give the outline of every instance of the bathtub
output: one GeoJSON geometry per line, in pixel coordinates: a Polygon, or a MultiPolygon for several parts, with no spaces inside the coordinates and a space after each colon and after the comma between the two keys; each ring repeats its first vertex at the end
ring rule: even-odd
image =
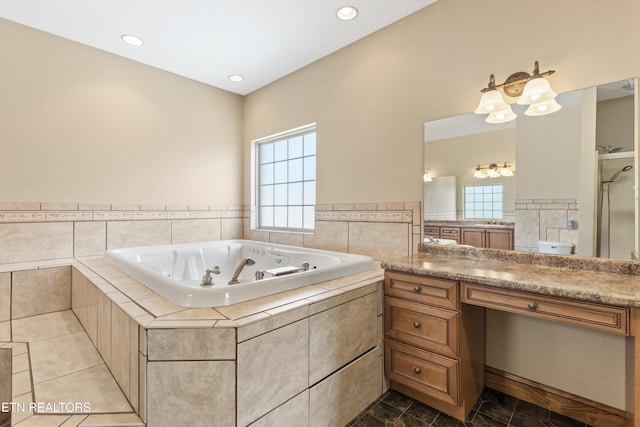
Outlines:
{"type": "Polygon", "coordinates": [[[104,260],[175,304],[186,307],[212,307],[229,305],[373,269],[374,265],[372,257],[244,240],[226,240],[222,241],[118,249],[108,250],[103,256],[104,260]],[[238,277],[238,284],[228,285],[240,261],[249,257],[256,262],[252,265],[246,265],[238,277]],[[210,274],[213,283],[209,285],[202,284],[207,269],[216,271],[210,274]]]}

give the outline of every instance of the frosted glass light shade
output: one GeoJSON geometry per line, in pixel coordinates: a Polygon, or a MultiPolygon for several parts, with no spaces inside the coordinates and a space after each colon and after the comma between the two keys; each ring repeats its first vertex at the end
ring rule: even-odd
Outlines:
{"type": "Polygon", "coordinates": [[[543,102],[535,103],[531,104],[527,110],[525,111],[525,115],[530,116],[540,116],[554,113],[562,108],[561,105],[556,102],[555,99],[553,99],[543,102]]]}
{"type": "Polygon", "coordinates": [[[494,89],[483,93],[479,104],[474,113],[479,114],[489,114],[498,111],[503,110],[509,107],[502,97],[501,93],[494,89]]]}
{"type": "Polygon", "coordinates": [[[517,116],[512,110],[511,106],[507,105],[505,109],[489,114],[485,120],[485,122],[493,124],[501,123],[505,123],[513,120],[517,118],[517,116]]]}
{"type": "Polygon", "coordinates": [[[500,176],[509,177],[514,175],[513,170],[512,172],[506,164],[500,168],[499,173],[500,176]]]}
{"type": "Polygon", "coordinates": [[[479,164],[475,171],[473,175],[474,178],[481,178],[479,179],[487,178],[487,175],[481,170],[479,164]]]}
{"type": "Polygon", "coordinates": [[[553,99],[558,95],[551,88],[547,80],[541,77],[530,79],[525,86],[522,94],[517,103],[521,105],[528,105],[534,103],[546,102],[553,99]]]}

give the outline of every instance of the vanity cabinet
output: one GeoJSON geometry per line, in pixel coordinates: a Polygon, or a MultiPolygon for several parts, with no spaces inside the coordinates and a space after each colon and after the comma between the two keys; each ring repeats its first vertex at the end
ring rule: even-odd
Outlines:
{"type": "Polygon", "coordinates": [[[512,229],[502,228],[480,228],[475,227],[471,228],[461,228],[460,233],[460,243],[476,247],[496,249],[511,250],[514,248],[514,238],[512,229]]]}
{"type": "Polygon", "coordinates": [[[514,249],[514,233],[512,228],[505,227],[503,228],[495,226],[489,227],[483,227],[479,225],[462,227],[446,226],[439,226],[426,224],[424,227],[424,234],[436,238],[455,240],[457,243],[483,248],[510,250],[514,249]]]}
{"type": "Polygon", "coordinates": [[[387,270],[385,277],[384,315],[385,327],[385,374],[389,378],[391,387],[428,405],[459,419],[463,420],[477,400],[484,386],[484,326],[484,310],[474,306],[460,304],[459,281],[416,275],[387,270]]]}

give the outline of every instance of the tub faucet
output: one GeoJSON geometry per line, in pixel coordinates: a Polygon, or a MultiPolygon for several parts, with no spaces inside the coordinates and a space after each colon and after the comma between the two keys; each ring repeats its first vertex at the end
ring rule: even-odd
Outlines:
{"type": "Polygon", "coordinates": [[[211,275],[212,274],[220,275],[220,268],[217,264],[213,269],[214,270],[208,269],[206,269],[205,274],[202,279],[201,286],[211,286],[213,285],[213,281],[211,275]]]}
{"type": "Polygon", "coordinates": [[[238,277],[243,269],[246,265],[252,265],[256,264],[254,259],[250,257],[245,257],[247,258],[243,258],[239,265],[237,267],[231,279],[228,283],[230,285],[239,284],[238,277]]]}

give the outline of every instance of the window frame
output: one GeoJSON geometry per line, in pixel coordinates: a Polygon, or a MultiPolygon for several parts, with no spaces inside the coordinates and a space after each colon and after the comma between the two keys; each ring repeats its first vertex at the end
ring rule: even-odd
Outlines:
{"type": "Polygon", "coordinates": [[[252,229],[273,232],[280,232],[313,234],[315,230],[315,217],[317,170],[317,127],[315,122],[300,127],[258,139],[252,141],[252,151],[253,175],[252,196],[254,209],[252,217],[252,229]],[[274,159],[264,162],[261,158],[261,148],[267,144],[273,144],[274,159]],[[291,141],[302,136],[301,155],[297,156],[292,156],[290,151],[292,146],[291,141]],[[264,178],[261,174],[261,167],[267,168],[269,164],[273,165],[274,173],[273,180],[265,183],[264,178]],[[275,158],[276,144],[286,141],[287,149],[286,157],[278,159],[275,158]],[[290,172],[295,169],[291,163],[298,161],[301,163],[300,179],[290,180],[290,172]],[[275,174],[276,164],[286,168],[286,180],[277,181],[275,174]],[[272,200],[264,204],[262,199],[265,187],[272,187],[273,193],[272,200]],[[313,153],[307,153],[304,136],[313,134],[313,153]],[[286,189],[286,203],[276,203],[277,197],[283,197],[282,193],[275,190],[283,185],[286,189]],[[268,225],[263,222],[266,210],[271,208],[273,221],[268,225]],[[282,218],[275,212],[278,208],[285,211],[286,221],[285,225],[276,222],[282,218]],[[293,186],[301,188],[300,194],[290,192],[293,186]],[[312,179],[304,173],[312,165],[312,179]],[[299,202],[293,203],[291,194],[295,194],[299,202]],[[294,224],[290,226],[292,217],[295,219],[294,224]],[[312,159],[312,164],[309,165],[307,159],[312,159]],[[309,195],[310,188],[313,194],[309,195]]]}

